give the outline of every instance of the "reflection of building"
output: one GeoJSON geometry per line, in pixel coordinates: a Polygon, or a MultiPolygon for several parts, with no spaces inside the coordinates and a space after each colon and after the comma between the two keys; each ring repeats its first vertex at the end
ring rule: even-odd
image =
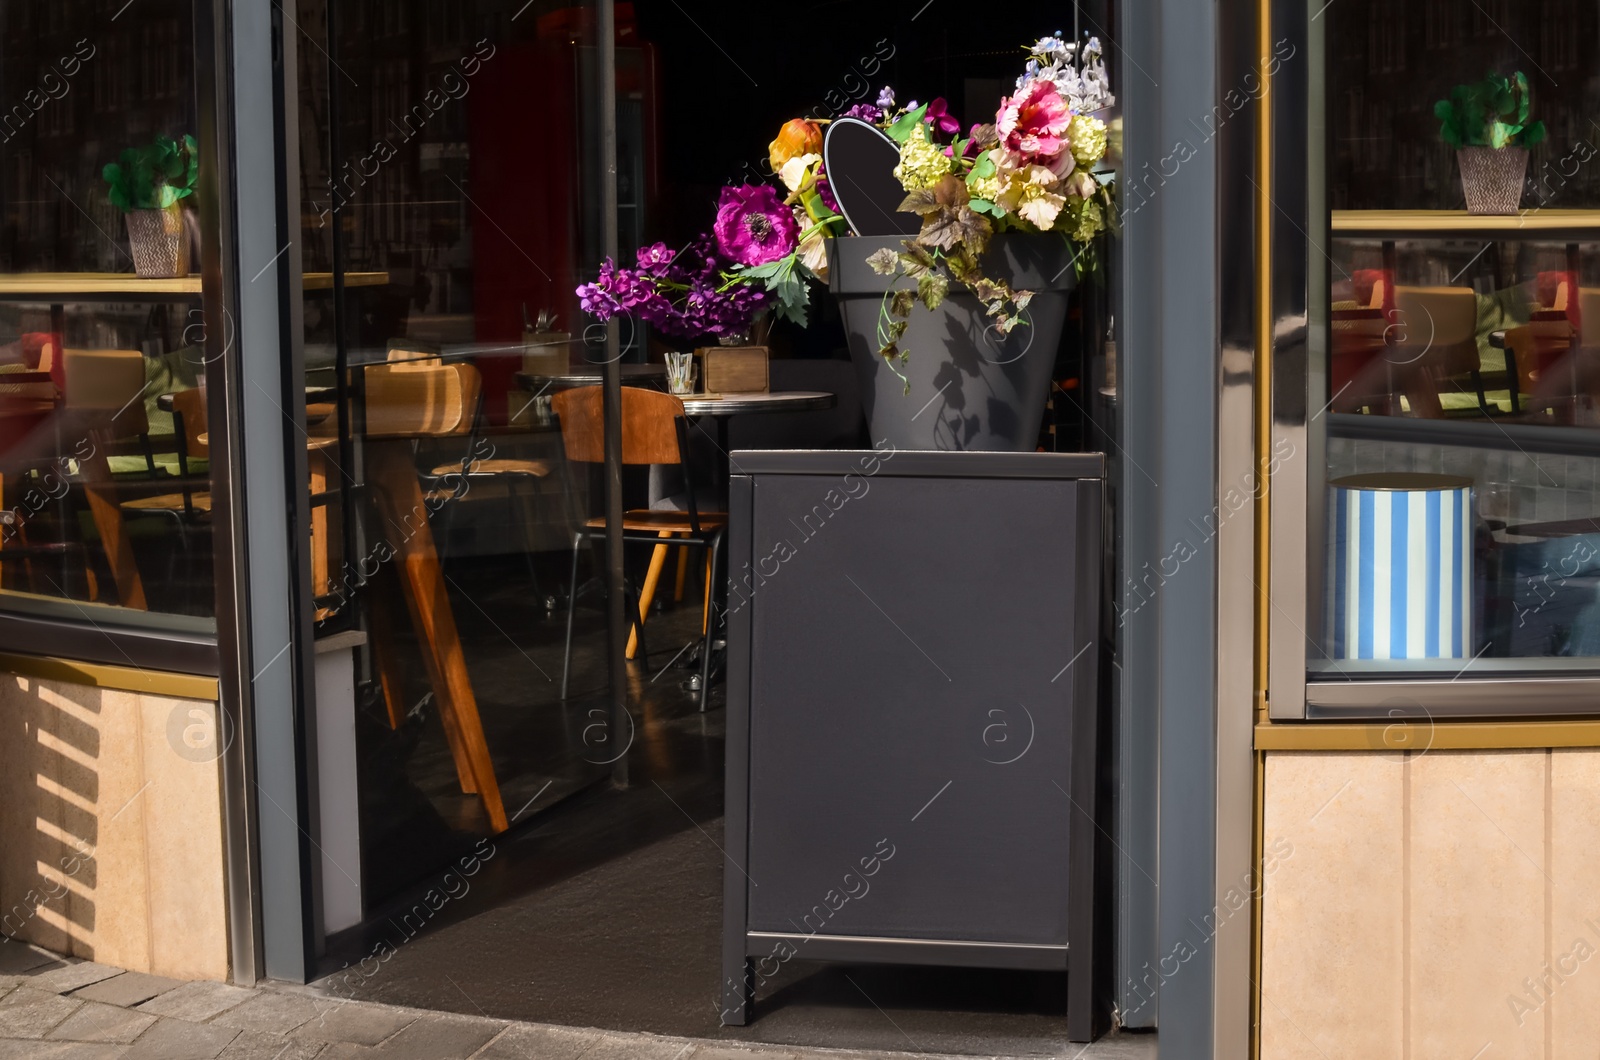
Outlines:
{"type": "Polygon", "coordinates": [[[0,7],[0,155],[5,160],[0,176],[0,270],[46,269],[120,271],[130,268],[122,217],[106,200],[100,170],[123,150],[159,135],[179,136],[194,131],[193,91],[185,66],[193,44],[189,0],[145,0],[142,19],[113,19],[118,5],[53,3],[23,0],[0,7]],[[39,202],[54,202],[53,209],[39,210],[39,202]]]}
{"type": "Polygon", "coordinates": [[[1582,142],[1600,146],[1600,135],[1588,121],[1600,102],[1600,84],[1578,72],[1593,67],[1600,54],[1600,11],[1572,0],[1522,5],[1496,0],[1469,5],[1443,0],[1409,4],[1367,0],[1326,6],[1332,77],[1328,87],[1331,166],[1330,200],[1334,209],[1353,206],[1357,188],[1382,188],[1396,208],[1457,208],[1462,204],[1454,152],[1440,141],[1432,107],[1458,83],[1494,72],[1524,71],[1531,84],[1534,118],[1545,121],[1549,139],[1530,154],[1529,181],[1549,178],[1544,204],[1574,207],[1600,204],[1600,174],[1585,166],[1574,177],[1557,179],[1546,170],[1582,142]]]}

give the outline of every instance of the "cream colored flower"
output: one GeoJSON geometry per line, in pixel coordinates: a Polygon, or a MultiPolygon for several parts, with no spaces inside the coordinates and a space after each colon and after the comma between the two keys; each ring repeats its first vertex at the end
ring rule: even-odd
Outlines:
{"type": "Polygon", "coordinates": [[[1073,115],[1067,131],[1067,138],[1073,158],[1080,166],[1091,167],[1097,163],[1105,156],[1107,145],[1107,130],[1104,122],[1084,114],[1073,115]]]}
{"type": "Polygon", "coordinates": [[[938,184],[943,177],[951,171],[951,161],[944,153],[942,147],[930,142],[925,126],[918,125],[901,149],[901,159],[893,173],[908,191],[922,190],[938,184]]]}
{"type": "Polygon", "coordinates": [[[1006,212],[1022,218],[1042,231],[1049,231],[1053,226],[1067,200],[1060,191],[1060,182],[1054,173],[1046,166],[1034,165],[1024,167],[1010,174],[996,202],[1006,212]]]}
{"type": "Polygon", "coordinates": [[[802,208],[795,208],[796,221],[802,232],[815,228],[810,234],[800,241],[797,252],[799,259],[804,266],[809,269],[824,283],[828,282],[829,271],[826,244],[826,229],[822,226],[813,224],[802,208]]]}
{"type": "Polygon", "coordinates": [[[808,153],[789,159],[780,169],[779,176],[790,192],[798,192],[810,182],[810,168],[821,160],[821,156],[814,153],[808,153]]]}

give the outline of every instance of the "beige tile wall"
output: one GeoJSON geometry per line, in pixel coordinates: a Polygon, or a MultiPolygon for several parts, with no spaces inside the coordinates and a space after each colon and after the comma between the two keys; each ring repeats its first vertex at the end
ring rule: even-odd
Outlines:
{"type": "Polygon", "coordinates": [[[1261,1060],[1359,1056],[1366,1060],[1509,1060],[1590,1057],[1600,1052],[1600,750],[1393,753],[1269,753],[1266,764],[1264,836],[1293,848],[1262,880],[1261,1060]]]}
{"type": "Polygon", "coordinates": [[[187,979],[225,979],[228,971],[220,776],[215,754],[216,705],[0,674],[0,938],[11,937],[121,967],[187,979]]]}

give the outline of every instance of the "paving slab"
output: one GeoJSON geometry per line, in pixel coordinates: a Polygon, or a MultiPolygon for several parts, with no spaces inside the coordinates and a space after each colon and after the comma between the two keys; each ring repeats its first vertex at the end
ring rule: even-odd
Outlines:
{"type": "Polygon", "coordinates": [[[321,1007],[319,1013],[295,1029],[291,1036],[327,1042],[343,1042],[374,1047],[399,1032],[419,1018],[419,1013],[389,1006],[351,1002],[314,1002],[321,1007]]]}
{"type": "Polygon", "coordinates": [[[316,1018],[333,1003],[274,991],[258,991],[254,996],[214,1017],[212,1023],[263,1033],[283,1035],[316,1018]]]}
{"type": "MultiPolygon", "coordinates": [[[[692,1052],[685,1055],[684,1060],[800,1060],[809,1054],[803,1051],[775,1046],[765,1046],[753,1045],[747,1046],[719,1043],[703,1043],[696,1044],[692,1052]]],[[[809,1053],[813,1057],[819,1054],[809,1053]]]]}
{"type": "Polygon", "coordinates": [[[0,1000],[0,1038],[39,1039],[79,1008],[83,1003],[22,985],[0,1000]]]}
{"type": "Polygon", "coordinates": [[[47,1038],[79,1042],[130,1043],[157,1021],[155,1016],[97,1002],[86,1002],[48,1033],[47,1038]]]}
{"type": "Polygon", "coordinates": [[[514,1024],[507,1028],[481,1051],[473,1055],[473,1060],[528,1060],[533,1057],[542,1060],[576,1060],[601,1039],[600,1033],[592,1030],[581,1030],[563,1027],[514,1024]]]}
{"type": "Polygon", "coordinates": [[[8,936],[0,944],[0,974],[16,975],[48,965],[62,966],[66,963],[57,955],[22,942],[8,936]]]}
{"type": "Polygon", "coordinates": [[[0,1060],[121,1060],[125,1052],[125,1046],[115,1044],[27,1041],[0,1039],[0,1060]]]}
{"type": "Polygon", "coordinates": [[[124,972],[75,991],[71,996],[76,999],[97,1001],[123,1007],[132,1007],[182,985],[182,981],[138,972],[124,972]]]}
{"type": "Polygon", "coordinates": [[[240,1033],[236,1028],[194,1023],[163,1017],[135,1041],[124,1055],[123,1060],[214,1060],[240,1033]]]}
{"type": "Polygon", "coordinates": [[[28,985],[36,989],[62,994],[71,992],[122,974],[122,969],[90,961],[70,961],[60,967],[44,967],[26,974],[28,985]]]}
{"type": "Polygon", "coordinates": [[[604,1033],[590,1050],[583,1054],[582,1060],[684,1060],[696,1045],[693,1041],[676,1038],[667,1038],[644,1034],[604,1033]]]}
{"type": "Polygon", "coordinates": [[[295,1039],[249,1031],[243,1031],[218,1055],[217,1060],[323,1060],[325,1043],[308,1039],[295,1039]]]}
{"type": "Polygon", "coordinates": [[[257,991],[214,982],[190,982],[168,991],[138,1005],[139,1011],[161,1016],[167,1016],[194,1022],[204,1022],[257,996],[257,991]]]}
{"type": "MultiPolygon", "coordinates": [[[[379,1046],[372,1049],[370,1056],[384,1060],[466,1060],[501,1033],[506,1026],[504,1022],[489,1019],[442,1014],[426,1014],[420,1016],[402,1030],[379,1046]]],[[[331,1055],[366,1056],[362,1046],[340,1045],[342,1052],[331,1055]]]]}

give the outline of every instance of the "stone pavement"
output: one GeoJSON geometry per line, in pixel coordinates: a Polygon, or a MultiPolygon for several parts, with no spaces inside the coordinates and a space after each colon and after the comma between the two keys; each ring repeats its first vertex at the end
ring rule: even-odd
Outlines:
{"type": "MultiPolygon", "coordinates": [[[[781,1046],[741,1045],[689,1039],[521,1023],[328,998],[302,988],[268,985],[249,989],[209,982],[182,982],[61,956],[10,939],[0,943],[0,1060],[444,1060],[839,1060],[867,1056],[914,1060],[914,1053],[863,1053],[781,1046]]],[[[1064,1060],[1155,1060],[1155,1040],[1149,1037],[1118,1036],[1064,1055],[1064,1060]]]]}

